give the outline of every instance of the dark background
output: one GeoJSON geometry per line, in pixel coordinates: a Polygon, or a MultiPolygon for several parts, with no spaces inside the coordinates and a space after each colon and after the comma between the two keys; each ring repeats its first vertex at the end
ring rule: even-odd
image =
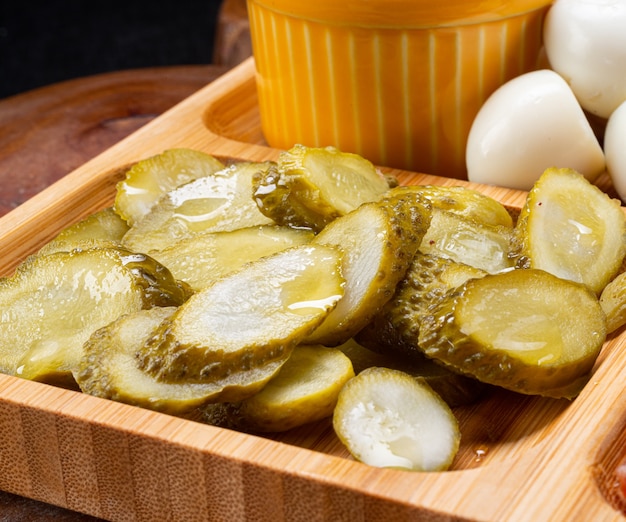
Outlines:
{"type": "Polygon", "coordinates": [[[35,88],[78,77],[124,69],[173,65],[206,64],[212,63],[216,21],[222,0],[173,0],[168,2],[139,0],[97,2],[85,0],[0,0],[0,99],[35,88]]]}

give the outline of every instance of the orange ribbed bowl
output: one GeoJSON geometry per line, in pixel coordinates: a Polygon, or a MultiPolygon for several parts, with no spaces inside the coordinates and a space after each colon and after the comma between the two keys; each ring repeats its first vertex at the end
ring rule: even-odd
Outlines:
{"type": "Polygon", "coordinates": [[[473,120],[483,102],[495,89],[513,77],[536,68],[540,49],[543,17],[551,2],[544,0],[488,0],[481,2],[462,0],[317,0],[310,2],[299,0],[247,0],[249,13],[263,133],[268,143],[274,148],[290,148],[295,142],[311,146],[335,145],[342,150],[359,153],[377,164],[465,179],[465,143],[473,120]]]}

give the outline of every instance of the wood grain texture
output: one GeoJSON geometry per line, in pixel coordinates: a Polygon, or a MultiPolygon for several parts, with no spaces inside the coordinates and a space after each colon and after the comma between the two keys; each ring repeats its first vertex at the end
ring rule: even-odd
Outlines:
{"type": "MultiPolygon", "coordinates": [[[[258,437],[221,429],[64,390],[0,375],[0,489],[45,500],[112,520],[179,520],[332,521],[409,520],[562,521],[577,520],[618,521],[626,518],[611,498],[610,470],[626,455],[626,396],[623,392],[626,357],[622,335],[608,339],[590,382],[574,402],[522,396],[504,391],[494,391],[477,404],[456,409],[462,432],[461,449],[451,472],[417,473],[372,468],[351,460],[326,420],[279,435],[258,437]],[[44,479],[35,480],[35,474],[42,472],[44,479]]],[[[0,273],[7,274],[22,260],[65,226],[112,202],[120,167],[178,145],[194,148],[222,157],[256,161],[276,158],[279,152],[266,146],[259,130],[254,84],[254,63],[251,58],[81,167],[0,219],[0,273]]],[[[507,189],[467,184],[515,208],[524,202],[525,193],[507,189]]],[[[390,170],[405,184],[465,184],[461,181],[390,170]]]]}
{"type": "Polygon", "coordinates": [[[139,69],[108,73],[59,83],[0,100],[0,172],[4,188],[0,194],[0,215],[4,214],[109,147],[212,81],[228,69],[223,66],[200,65],[139,69]]]}

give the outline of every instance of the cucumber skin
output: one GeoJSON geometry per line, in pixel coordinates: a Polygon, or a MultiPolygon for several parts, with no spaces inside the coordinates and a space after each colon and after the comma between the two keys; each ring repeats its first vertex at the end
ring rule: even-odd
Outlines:
{"type": "MultiPolygon", "coordinates": [[[[462,333],[462,325],[458,324],[456,310],[469,287],[480,280],[470,280],[440,303],[437,310],[423,318],[420,327],[418,345],[425,355],[438,361],[458,372],[470,375],[485,383],[502,387],[518,393],[556,398],[575,398],[589,379],[590,373],[606,336],[606,329],[597,332],[595,347],[577,361],[561,366],[527,364],[496,347],[485,347],[472,336],[462,333]]],[[[591,303],[595,297],[591,291],[582,285],[578,285],[583,292],[588,292],[591,303]]],[[[550,276],[543,271],[527,269],[550,276]]]]}

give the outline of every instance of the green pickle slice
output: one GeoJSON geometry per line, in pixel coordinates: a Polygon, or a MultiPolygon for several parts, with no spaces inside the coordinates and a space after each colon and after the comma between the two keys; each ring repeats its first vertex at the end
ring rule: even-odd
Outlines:
{"type": "Polygon", "coordinates": [[[159,329],[138,356],[140,367],[151,375],[165,382],[210,382],[235,372],[261,366],[277,360],[285,361],[295,346],[301,343],[321,322],[343,296],[344,279],[341,273],[341,253],[336,249],[320,245],[302,245],[259,259],[218,280],[214,284],[190,297],[159,329]]]}
{"type": "Polygon", "coordinates": [[[355,376],[350,359],[339,350],[318,345],[300,345],[295,348],[289,358],[274,377],[265,385],[261,391],[240,402],[215,405],[211,405],[205,409],[205,420],[237,429],[259,433],[282,432],[332,416],[341,388],[351,378],[355,376]]]}
{"type": "Polygon", "coordinates": [[[512,227],[486,225],[477,221],[470,220],[452,212],[433,208],[431,225],[424,236],[419,249],[421,253],[434,255],[451,259],[491,273],[495,273],[512,268],[514,263],[510,256],[510,247],[513,231],[512,227]]]}
{"type": "Polygon", "coordinates": [[[234,230],[252,226],[273,224],[272,220],[261,213],[251,195],[253,174],[266,167],[266,163],[242,162],[179,186],[165,193],[142,218],[133,224],[123,238],[123,244],[132,250],[150,253],[154,250],[163,250],[177,241],[203,233],[234,230]]]}
{"type": "Polygon", "coordinates": [[[626,272],[622,272],[606,285],[599,297],[600,303],[606,315],[608,332],[610,333],[614,332],[626,324],[626,272]]]}
{"type": "Polygon", "coordinates": [[[529,193],[517,224],[516,239],[519,266],[545,270],[559,277],[583,283],[598,294],[619,271],[626,252],[626,219],[619,200],[612,199],[574,170],[550,168],[545,171],[529,193]]]}
{"type": "Polygon", "coordinates": [[[189,284],[195,292],[205,288],[217,279],[240,268],[247,263],[290,247],[310,242],[315,235],[309,230],[273,225],[254,226],[230,231],[206,233],[181,240],[162,250],[150,252],[152,256],[168,268],[176,278],[189,284]]]}
{"type": "Polygon", "coordinates": [[[366,159],[356,154],[343,152],[334,147],[316,148],[296,145],[291,149],[280,154],[277,163],[255,174],[253,194],[260,211],[280,224],[308,228],[318,232],[335,219],[352,211],[365,202],[372,201],[384,194],[390,187],[387,179],[366,159]]]}
{"type": "Polygon", "coordinates": [[[335,220],[316,236],[312,243],[335,246],[344,252],[342,269],[346,282],[345,294],[343,298],[315,332],[307,339],[307,343],[334,346],[344,343],[362,329],[378,311],[392,296],[397,284],[404,276],[430,223],[431,215],[430,204],[415,192],[382,198],[375,202],[365,203],[355,210],[335,220]]]}
{"type": "Polygon", "coordinates": [[[183,415],[212,401],[221,400],[241,400],[259,391],[280,368],[283,361],[276,361],[258,368],[244,369],[208,383],[164,383],[139,369],[135,355],[148,341],[160,324],[175,312],[175,306],[143,310],[125,315],[93,333],[84,346],[84,353],[76,373],[76,380],[82,391],[95,396],[172,414],[183,415]]]}
{"type": "Polygon", "coordinates": [[[168,149],[157,155],[142,160],[133,165],[126,173],[126,178],[118,183],[114,207],[117,213],[131,225],[141,219],[157,202],[164,194],[177,187],[198,178],[210,175],[224,168],[222,162],[212,156],[202,152],[185,148],[168,149]]]}
{"type": "Polygon", "coordinates": [[[21,265],[13,276],[0,280],[0,306],[3,311],[0,322],[0,371],[25,378],[71,386],[74,373],[82,356],[82,347],[93,331],[107,324],[123,314],[155,306],[177,306],[186,300],[188,293],[172,276],[166,268],[147,256],[113,248],[95,248],[34,256],[21,265]]]}
{"type": "Polygon", "coordinates": [[[455,214],[462,218],[493,227],[504,227],[513,228],[513,218],[505,206],[493,198],[477,191],[463,186],[416,185],[396,187],[390,190],[389,195],[416,191],[431,203],[432,207],[437,209],[455,214]]]}
{"type": "Polygon", "coordinates": [[[392,297],[372,319],[355,337],[357,341],[367,348],[376,352],[386,354],[398,354],[421,361],[424,356],[419,346],[418,337],[422,318],[428,314],[431,307],[435,305],[451,291],[456,289],[469,279],[486,276],[487,272],[446,258],[432,255],[417,253],[403,278],[398,284],[392,297]]]}
{"type": "Polygon", "coordinates": [[[502,387],[519,393],[571,398],[577,395],[589,378],[589,374],[606,337],[607,329],[604,313],[595,294],[581,284],[558,278],[544,271],[532,269],[519,269],[508,272],[469,280],[441,301],[435,311],[423,318],[420,325],[419,344],[425,354],[463,373],[467,373],[484,382],[502,387]]]}
{"type": "Polygon", "coordinates": [[[112,208],[108,207],[92,214],[80,221],[65,228],[54,238],[40,249],[39,254],[47,254],[59,251],[70,251],[76,248],[88,248],[102,246],[121,246],[122,239],[129,227],[126,222],[112,208]]]}

